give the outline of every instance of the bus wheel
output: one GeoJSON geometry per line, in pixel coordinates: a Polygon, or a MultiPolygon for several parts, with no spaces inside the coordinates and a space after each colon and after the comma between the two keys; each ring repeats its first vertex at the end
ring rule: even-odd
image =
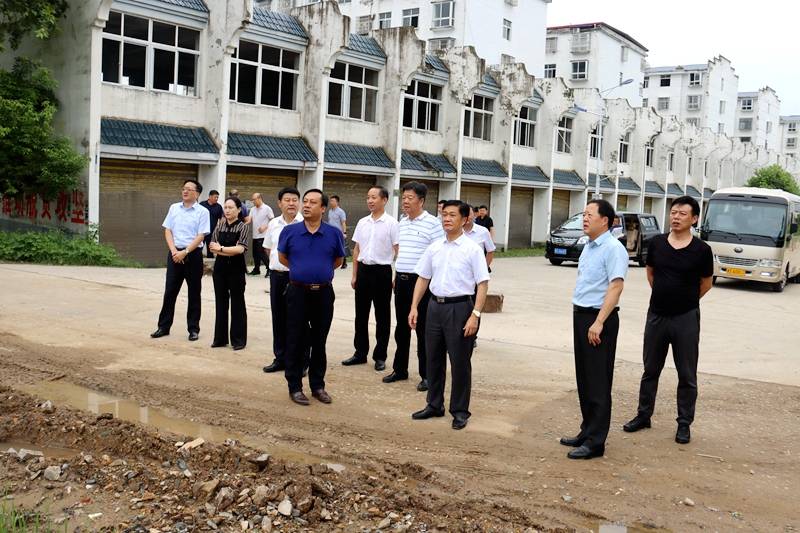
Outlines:
{"type": "Polygon", "coordinates": [[[788,271],[782,275],[782,276],[780,281],[778,282],[773,284],[772,287],[773,291],[778,293],[783,292],[785,288],[787,283],[788,271]]]}

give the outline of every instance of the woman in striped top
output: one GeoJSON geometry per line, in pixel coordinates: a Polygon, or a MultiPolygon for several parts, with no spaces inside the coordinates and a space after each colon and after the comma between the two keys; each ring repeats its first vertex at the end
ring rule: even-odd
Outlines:
{"type": "Polygon", "coordinates": [[[209,248],[216,256],[213,273],[216,307],[215,333],[212,348],[226,346],[229,338],[228,329],[228,314],[230,306],[230,341],[234,350],[240,350],[245,347],[247,339],[247,320],[244,293],[246,269],[245,256],[250,229],[243,221],[241,199],[234,197],[228,197],[223,204],[224,217],[220,219],[213,232],[209,248]]]}

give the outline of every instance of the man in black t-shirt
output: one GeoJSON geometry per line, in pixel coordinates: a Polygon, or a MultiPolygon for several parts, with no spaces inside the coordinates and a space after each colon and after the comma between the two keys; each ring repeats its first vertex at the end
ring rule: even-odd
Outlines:
{"type": "Polygon", "coordinates": [[[215,190],[211,190],[207,200],[200,202],[200,205],[204,207],[209,211],[210,221],[210,232],[205,239],[205,245],[206,253],[208,258],[213,258],[214,255],[209,248],[211,237],[218,222],[224,215],[222,207],[218,201],[219,197],[219,192],[215,190]]]}
{"type": "Polygon", "coordinates": [[[478,213],[475,218],[474,223],[487,229],[488,230],[493,241],[495,240],[494,226],[492,218],[488,214],[488,209],[486,205],[482,205],[478,207],[478,213]]]}
{"type": "Polygon", "coordinates": [[[670,233],[654,237],[648,247],[647,260],[647,278],[652,290],[645,328],[643,356],[644,370],[640,385],[638,414],[622,428],[628,433],[651,427],[650,419],[653,413],[659,378],[671,345],[679,382],[677,392],[678,427],[675,441],[682,444],[690,442],[690,426],[694,418],[697,389],[697,371],[700,324],[699,300],[712,288],[713,255],[709,245],[691,234],[691,228],[698,220],[700,209],[696,200],[688,195],[673,199],[670,212],[670,233]]]}

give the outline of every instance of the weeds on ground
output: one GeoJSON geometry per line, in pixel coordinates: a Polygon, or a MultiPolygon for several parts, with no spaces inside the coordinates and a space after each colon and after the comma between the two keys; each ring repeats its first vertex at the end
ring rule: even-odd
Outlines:
{"type": "Polygon", "coordinates": [[[522,257],[537,257],[544,256],[545,252],[545,247],[542,245],[528,248],[510,249],[506,251],[496,251],[494,257],[497,258],[522,257]]]}
{"type": "Polygon", "coordinates": [[[141,266],[135,262],[122,258],[112,246],[97,242],[97,227],[92,227],[85,234],[74,235],[58,230],[52,230],[45,232],[26,231],[22,232],[0,232],[0,261],[20,262],[44,264],[94,266],[131,267],[141,266]]]}
{"type": "Polygon", "coordinates": [[[57,527],[48,521],[47,518],[36,512],[30,511],[26,511],[16,508],[7,501],[0,502],[0,533],[44,533],[67,532],[67,526],[66,522],[62,527],[57,527]]]}

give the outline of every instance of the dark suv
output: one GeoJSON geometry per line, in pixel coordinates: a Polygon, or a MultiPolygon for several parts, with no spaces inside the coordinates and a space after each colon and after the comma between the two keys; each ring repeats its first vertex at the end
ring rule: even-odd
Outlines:
{"type": "MultiPolygon", "coordinates": [[[[640,266],[644,266],[646,261],[647,248],[652,237],[661,233],[657,219],[654,215],[647,213],[618,212],[611,233],[625,245],[631,260],[637,261],[640,266]]],[[[554,265],[559,265],[566,261],[578,261],[584,246],[588,241],[588,237],[584,235],[582,213],[574,215],[550,232],[546,245],[545,257],[554,265]]]]}

